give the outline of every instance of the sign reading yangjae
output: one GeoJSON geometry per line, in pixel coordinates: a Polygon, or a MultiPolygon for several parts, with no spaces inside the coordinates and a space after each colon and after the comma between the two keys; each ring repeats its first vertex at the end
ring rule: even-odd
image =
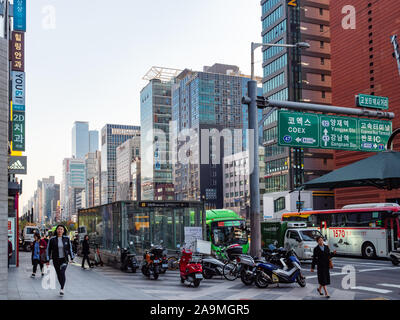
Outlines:
{"type": "Polygon", "coordinates": [[[357,106],[362,107],[372,108],[386,110],[389,108],[389,101],[388,97],[370,96],[372,95],[358,94],[360,95],[356,96],[357,106]]]}
{"type": "Polygon", "coordinates": [[[392,123],[388,121],[325,115],[284,111],[279,111],[278,144],[282,146],[344,150],[355,151],[367,151],[376,152],[386,150],[386,146],[389,138],[392,132],[392,123]]]}

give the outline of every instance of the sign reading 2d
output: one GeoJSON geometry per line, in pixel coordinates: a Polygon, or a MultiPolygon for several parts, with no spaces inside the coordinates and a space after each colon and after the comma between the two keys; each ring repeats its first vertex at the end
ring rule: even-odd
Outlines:
{"type": "Polygon", "coordinates": [[[25,112],[21,111],[13,111],[12,118],[12,149],[15,151],[25,151],[25,112]]]}
{"type": "Polygon", "coordinates": [[[25,111],[25,73],[23,72],[12,71],[12,94],[13,110],[18,111],[25,111]]]}
{"type": "Polygon", "coordinates": [[[278,144],[282,146],[344,150],[355,151],[367,151],[376,152],[386,150],[386,146],[392,131],[392,123],[389,121],[365,119],[361,118],[347,117],[283,111],[279,111],[278,144]]]}
{"type": "Polygon", "coordinates": [[[22,31],[26,32],[26,0],[14,0],[13,7],[13,16],[14,30],[22,31]]]}

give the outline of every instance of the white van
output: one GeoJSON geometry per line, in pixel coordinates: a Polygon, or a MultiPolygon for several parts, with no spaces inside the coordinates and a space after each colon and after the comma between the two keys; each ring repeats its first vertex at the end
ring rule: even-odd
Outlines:
{"type": "Polygon", "coordinates": [[[34,241],[34,234],[36,233],[40,234],[40,231],[38,227],[34,226],[26,226],[23,231],[23,235],[22,244],[25,251],[29,251],[31,243],[34,241]]]}
{"type": "Polygon", "coordinates": [[[318,230],[310,228],[291,228],[286,231],[284,239],[284,245],[286,249],[293,249],[298,257],[302,260],[311,260],[313,256],[313,249],[317,246],[316,237],[322,235],[318,230]]]}

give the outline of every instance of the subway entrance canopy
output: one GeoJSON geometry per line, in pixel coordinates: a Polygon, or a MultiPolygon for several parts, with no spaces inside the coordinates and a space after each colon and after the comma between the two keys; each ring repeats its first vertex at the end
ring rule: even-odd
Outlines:
{"type": "Polygon", "coordinates": [[[202,227],[205,215],[203,203],[199,201],[120,201],[96,207],[79,210],[78,217],[78,223],[80,227],[85,226],[92,246],[97,245],[103,250],[111,254],[118,254],[118,247],[129,247],[139,255],[150,248],[151,244],[159,244],[163,239],[163,244],[167,249],[176,250],[177,246],[183,244],[185,238],[184,227],[202,227]]]}

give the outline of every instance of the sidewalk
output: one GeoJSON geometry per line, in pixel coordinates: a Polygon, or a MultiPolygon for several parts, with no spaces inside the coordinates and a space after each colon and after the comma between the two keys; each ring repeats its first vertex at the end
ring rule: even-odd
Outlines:
{"type": "MultiPolygon", "coordinates": [[[[64,290],[65,293],[63,297],[59,296],[59,291],[60,287],[55,276],[55,289],[45,289],[51,283],[50,278],[51,273],[46,274],[45,277],[41,277],[40,269],[39,267],[34,280],[30,277],[32,273],[31,254],[24,252],[20,252],[20,268],[10,268],[8,276],[8,300],[116,300],[153,300],[156,298],[137,289],[133,290],[105,277],[93,269],[88,269],[84,270],[80,268],[81,258],[76,256],[73,264],[69,264],[66,273],[66,284],[64,290]]],[[[50,267],[53,268],[51,262],[50,267]]]]}

